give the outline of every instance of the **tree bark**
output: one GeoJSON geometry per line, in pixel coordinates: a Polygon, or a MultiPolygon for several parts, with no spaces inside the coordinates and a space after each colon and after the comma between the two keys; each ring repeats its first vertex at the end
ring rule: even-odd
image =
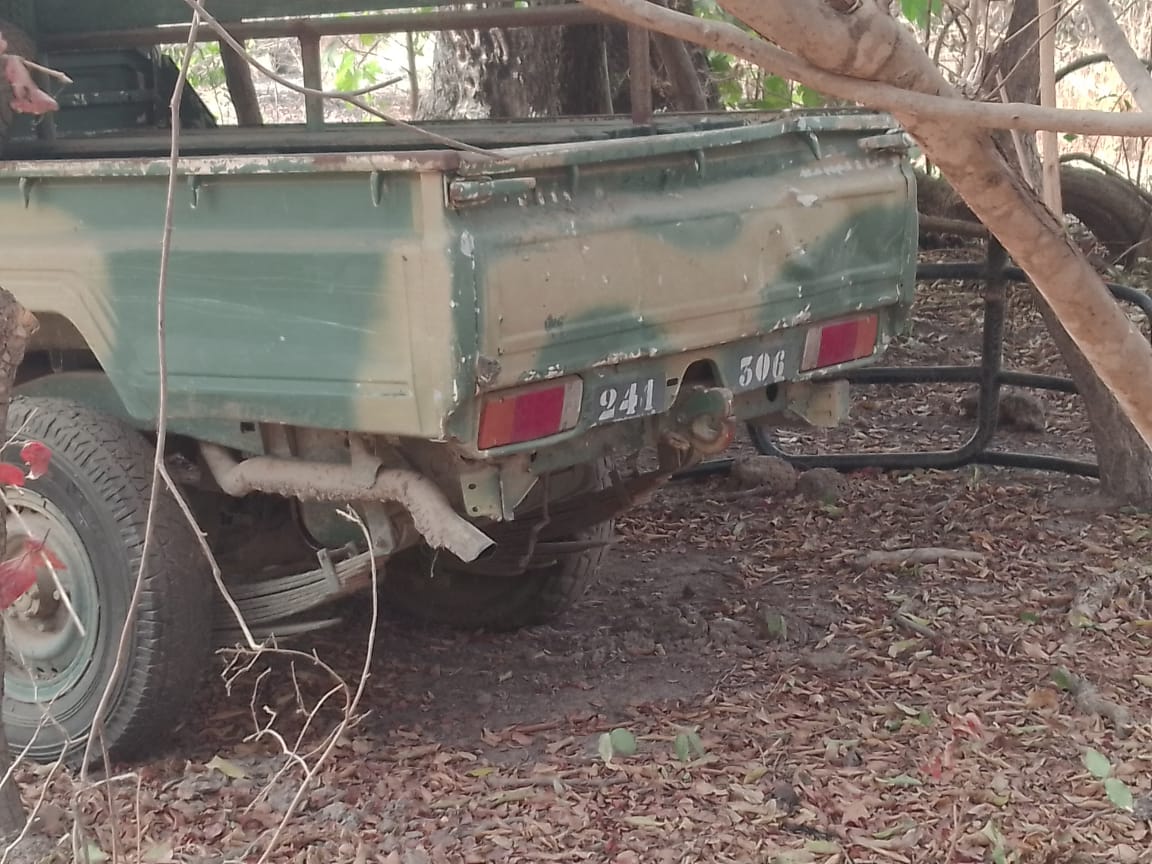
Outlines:
{"type": "Polygon", "coordinates": [[[826,70],[726,22],[705,20],[674,12],[644,0],[579,0],[585,5],[632,23],[747,60],[783,77],[799,82],[847,104],[855,102],[895,114],[914,113],[922,119],[954,124],[964,123],[976,129],[1050,130],[1083,134],[1134,137],[1152,137],[1152,116],[1137,112],[1120,113],[1095,110],[1049,109],[1032,105],[977,102],[964,99],[949,87],[947,94],[908,90],[894,85],[826,70]]]}
{"type": "Polygon", "coordinates": [[[424,117],[473,119],[548,116],[558,114],[560,94],[560,58],[562,43],[562,29],[557,27],[442,32],[437,35],[431,85],[420,113],[424,117]]]}
{"type": "MultiPolygon", "coordinates": [[[[1092,427],[1100,474],[1101,487],[1105,494],[1130,502],[1146,502],[1152,499],[1152,454],[1117,410],[1117,404],[1047,302],[1037,294],[1037,307],[1075,382],[1092,427]]],[[[1004,43],[991,59],[990,68],[1003,70],[1006,93],[1011,101],[1034,102],[1039,98],[1040,74],[1039,54],[1036,49],[1039,39],[1038,0],[1015,0],[1004,43]]],[[[1039,179],[1040,158],[1034,135],[1019,135],[1032,177],[1039,179]]],[[[997,137],[1002,141],[1005,133],[997,132],[997,137]]]]}
{"type": "MultiPolygon", "coordinates": [[[[22,362],[28,340],[37,327],[35,318],[21,306],[10,292],[0,287],[0,433],[6,440],[8,409],[16,372],[22,362]]],[[[26,814],[19,788],[11,777],[7,783],[0,784],[0,835],[10,840],[22,830],[25,824],[26,814]]],[[[12,762],[4,725],[0,721],[0,777],[9,772],[12,762]]],[[[0,705],[3,701],[4,631],[0,625],[0,705]]],[[[0,551],[6,547],[7,512],[3,512],[0,522],[0,551]]]]}
{"type": "MultiPolygon", "coordinates": [[[[930,117],[912,112],[909,101],[888,98],[888,110],[921,145],[924,152],[1030,278],[1103,383],[1110,405],[1102,409],[1114,420],[1128,426],[1124,440],[1139,442],[1138,451],[1100,446],[1111,477],[1119,476],[1124,465],[1142,466],[1142,453],[1152,447],[1152,347],[1119,307],[1096,272],[1070,240],[1060,223],[1021,177],[992,135],[976,125],[930,117]]],[[[877,0],[720,0],[721,6],[775,44],[788,46],[790,53],[722,31],[730,44],[741,48],[741,56],[770,68],[786,63],[799,72],[796,79],[826,91],[819,79],[836,86],[852,79],[883,82],[893,88],[966,104],[958,92],[946,81],[910,33],[877,0]],[[833,74],[829,77],[808,74],[808,70],[833,74]]],[[[642,6],[647,17],[659,23],[667,19],[656,6],[613,0],[584,0],[587,4],[635,22],[642,6]]],[[[1133,501],[1152,500],[1152,476],[1127,479],[1122,488],[1107,490],[1133,501]]],[[[688,38],[709,29],[705,22],[682,22],[675,35],[688,38]]],[[[860,98],[867,103],[875,93],[868,86],[860,98]]]]}
{"type": "MultiPolygon", "coordinates": [[[[573,116],[631,112],[632,108],[628,82],[629,62],[627,28],[610,24],[528,29],[524,28],[442,32],[436,36],[432,81],[418,112],[421,118],[509,118],[564,115],[573,116]]],[[[656,110],[701,111],[718,104],[718,92],[708,77],[705,51],[676,39],[658,35],[653,38],[653,104],[656,110]]],[[[665,4],[690,12],[691,0],[664,0],[665,4]]]]}
{"type": "Polygon", "coordinates": [[[222,42],[218,42],[225,75],[226,83],[237,118],[238,125],[247,127],[264,125],[258,97],[253,79],[251,66],[230,46],[222,42]]]}

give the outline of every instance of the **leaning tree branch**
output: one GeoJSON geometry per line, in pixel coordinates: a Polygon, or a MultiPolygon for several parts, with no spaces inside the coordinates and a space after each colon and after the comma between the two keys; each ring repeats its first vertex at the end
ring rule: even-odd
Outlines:
{"type": "Polygon", "coordinates": [[[1118,114],[1093,110],[1049,109],[1023,103],[998,103],[976,102],[952,96],[932,95],[825,71],[793,54],[727,23],[700,19],[659,6],[645,0],[580,0],[586,5],[628,23],[644,27],[744,59],[780,76],[801,82],[830,96],[871,105],[885,111],[916,115],[925,119],[952,120],[987,129],[1017,129],[1023,131],[1050,131],[1123,137],[1152,137],[1152,117],[1140,113],[1118,114]]]}
{"type": "Polygon", "coordinates": [[[1139,107],[1143,113],[1152,113],[1152,78],[1125,35],[1109,5],[1108,0],[1083,0],[1085,9],[1100,42],[1139,107]]]}
{"type": "MultiPolygon", "coordinates": [[[[1058,70],[1054,76],[1057,83],[1069,75],[1093,65],[1104,62],[1110,62],[1112,58],[1106,53],[1100,52],[1087,55],[1070,62],[1058,70]]],[[[1152,71],[1152,59],[1140,58],[1140,62],[1146,71],[1152,71]]]]}

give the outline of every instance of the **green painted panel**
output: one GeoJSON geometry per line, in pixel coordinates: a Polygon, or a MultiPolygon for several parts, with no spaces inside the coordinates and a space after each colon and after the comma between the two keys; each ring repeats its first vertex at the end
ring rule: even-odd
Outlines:
{"type": "MultiPolygon", "coordinates": [[[[394,280],[398,258],[419,249],[410,185],[402,176],[390,179],[379,208],[372,205],[367,174],[203,177],[194,210],[191,189],[179,184],[168,282],[167,339],[171,417],[281,422],[329,428],[355,428],[368,411],[391,411],[389,429],[414,429],[416,412],[403,285],[394,280]]],[[[64,291],[64,315],[85,319],[80,328],[93,343],[106,342],[100,359],[133,417],[146,420],[154,416],[157,384],[156,299],[166,184],[163,177],[133,179],[46,179],[35,184],[28,211],[4,210],[0,222],[18,233],[12,240],[28,257],[43,246],[45,259],[57,264],[30,272],[11,256],[0,262],[0,275],[33,310],[53,291],[64,291]],[[53,225],[69,237],[49,236],[53,225]]],[[[4,180],[0,200],[15,198],[16,181],[4,180]]]]}

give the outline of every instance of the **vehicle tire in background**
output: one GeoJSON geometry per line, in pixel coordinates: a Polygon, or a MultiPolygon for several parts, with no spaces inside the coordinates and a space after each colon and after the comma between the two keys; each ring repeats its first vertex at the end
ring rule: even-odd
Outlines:
{"type": "MultiPolygon", "coordinates": [[[[13,398],[8,423],[15,440],[4,453],[4,461],[19,464],[19,447],[29,440],[42,442],[52,452],[49,468],[42,477],[5,491],[9,503],[7,559],[19,554],[25,539],[45,540],[48,551],[64,565],[57,575],[85,631],[82,635],[56,592],[49,569],[41,568],[37,584],[4,613],[6,644],[3,719],[13,753],[29,745],[29,756],[38,761],[55,760],[63,749],[72,763],[81,759],[99,702],[111,677],[142,558],[155,450],[143,436],[119,420],[59,399],[13,398]]],[[[114,758],[135,758],[162,746],[173,726],[184,717],[195,687],[209,665],[212,643],[212,576],[194,533],[166,489],[155,504],[154,526],[137,614],[129,633],[125,664],[103,720],[104,740],[114,758]]]]}
{"type": "Polygon", "coordinates": [[[1061,165],[1061,182],[1064,211],[1074,216],[1107,250],[1111,262],[1129,266],[1139,258],[1152,257],[1152,201],[1138,186],[1122,177],[1111,175],[1098,170],[1061,165]]]}
{"type": "MultiPolygon", "coordinates": [[[[422,621],[464,629],[510,630],[552,622],[581,599],[596,578],[607,546],[599,545],[558,555],[547,567],[504,576],[475,572],[462,563],[425,546],[403,552],[387,563],[383,590],[387,602],[422,621]]],[[[608,462],[599,461],[558,472],[549,479],[553,501],[605,488],[609,481],[608,462]]],[[[605,521],[565,539],[607,543],[614,533],[614,520],[605,521]]],[[[525,513],[539,507],[539,484],[520,508],[525,513]]]]}

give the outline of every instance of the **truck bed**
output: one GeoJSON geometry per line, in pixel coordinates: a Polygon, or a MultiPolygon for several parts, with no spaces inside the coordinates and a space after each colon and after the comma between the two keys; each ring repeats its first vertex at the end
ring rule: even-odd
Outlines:
{"type": "MultiPolygon", "coordinates": [[[[777,343],[787,353],[788,375],[798,375],[804,327],[866,309],[884,310],[881,339],[912,296],[916,219],[913,177],[885,116],[862,112],[811,112],[664,118],[646,131],[619,120],[427,125],[496,152],[497,158],[429,146],[409,131],[396,128],[212,130],[185,133],[169,286],[169,384],[172,427],[200,422],[198,435],[226,443],[224,432],[204,433],[203,420],[225,427],[265,422],[442,439],[475,440],[477,393],[564,375],[585,375],[589,401],[609,379],[673,381],[677,364],[706,362],[718,382],[739,390],[741,353],[777,343]]],[[[167,169],[167,134],[137,133],[17,143],[0,169],[0,226],[16,251],[0,260],[0,279],[47,322],[41,347],[91,347],[130,415],[146,423],[156,412],[155,299],[167,169]]]]}

